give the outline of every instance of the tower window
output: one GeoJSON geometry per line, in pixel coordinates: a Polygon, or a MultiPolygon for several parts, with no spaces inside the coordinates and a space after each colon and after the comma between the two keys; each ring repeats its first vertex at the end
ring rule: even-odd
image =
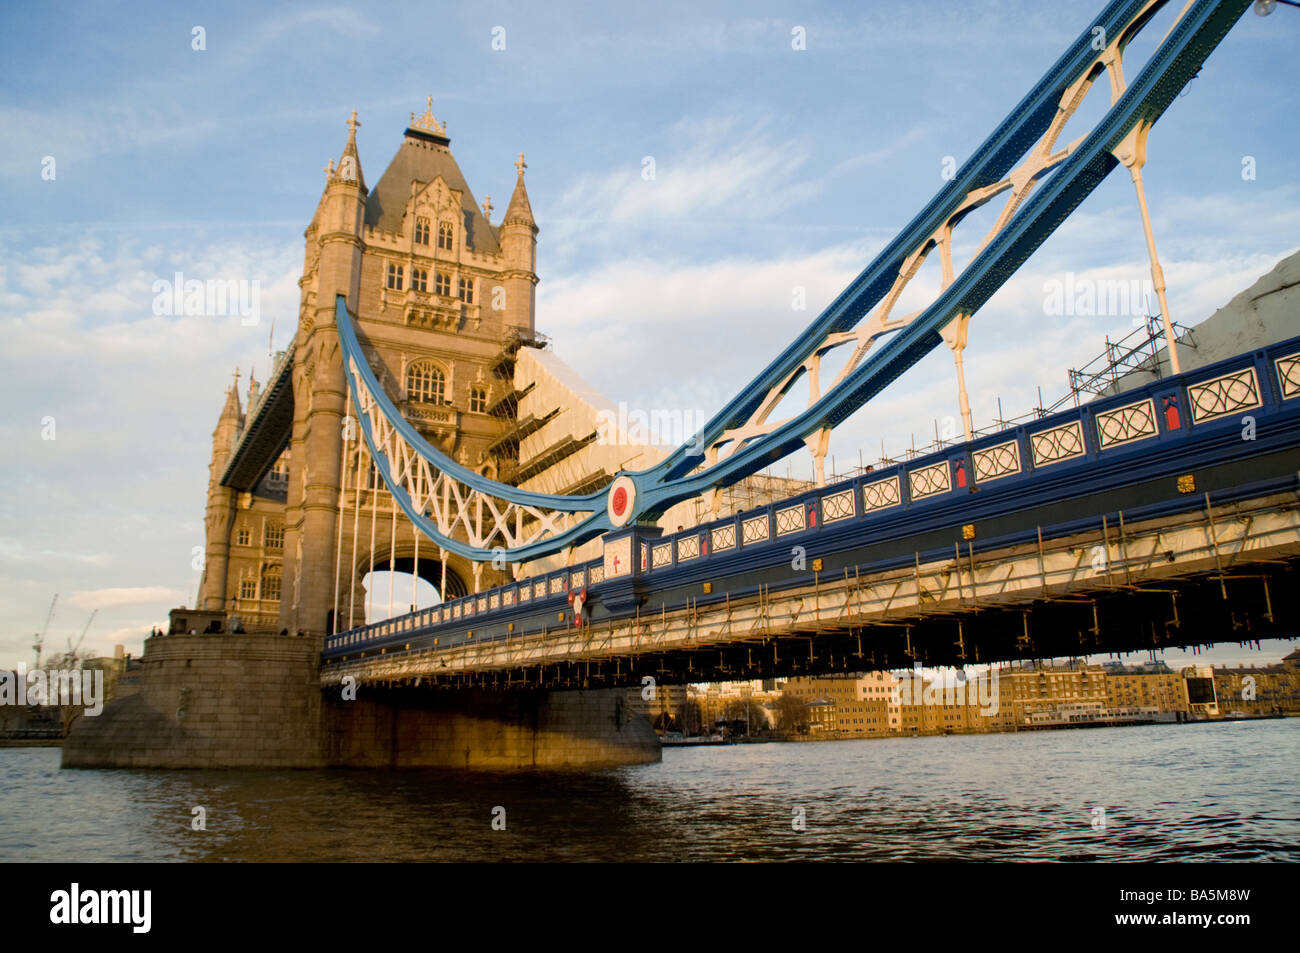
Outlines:
{"type": "Polygon", "coordinates": [[[453,250],[453,245],[452,241],[453,237],[452,226],[448,223],[440,221],[438,229],[438,248],[445,250],[453,250]]]}
{"type": "Polygon", "coordinates": [[[474,288],[473,279],[459,278],[459,296],[461,300],[468,304],[473,304],[474,300],[474,288]]]}
{"type": "Polygon", "coordinates": [[[476,385],[471,387],[469,405],[469,410],[472,412],[482,413],[486,411],[487,405],[487,393],[486,388],[476,385]]]}
{"type": "Polygon", "coordinates": [[[445,400],[445,376],[442,370],[430,362],[416,362],[408,367],[406,379],[407,396],[409,400],[427,403],[442,404],[445,400]]]}
{"type": "Polygon", "coordinates": [[[256,579],[247,578],[243,578],[240,583],[239,598],[241,599],[252,600],[256,599],[256,579]]]}
{"type": "Polygon", "coordinates": [[[442,273],[435,273],[435,292],[440,295],[447,296],[451,296],[451,281],[450,277],[442,273]]]}
{"type": "Polygon", "coordinates": [[[414,240],[416,244],[424,245],[428,246],[430,239],[430,225],[428,219],[424,218],[417,218],[414,233],[414,240]]]}
{"type": "Polygon", "coordinates": [[[279,524],[269,523],[265,526],[264,533],[263,543],[266,548],[273,549],[282,549],[284,540],[284,526],[279,524]]]}
{"type": "Polygon", "coordinates": [[[278,567],[269,567],[262,576],[261,595],[262,600],[278,601],[281,597],[281,573],[278,567]]]}
{"type": "Polygon", "coordinates": [[[423,292],[427,292],[428,276],[428,270],[419,268],[412,268],[412,279],[411,288],[416,291],[423,292]]]}
{"type": "Polygon", "coordinates": [[[236,544],[242,546],[248,546],[251,541],[251,534],[249,528],[245,526],[240,526],[236,533],[236,544]]]}
{"type": "Polygon", "coordinates": [[[402,290],[404,282],[404,270],[402,265],[389,264],[387,271],[387,288],[394,290],[402,290]]]}

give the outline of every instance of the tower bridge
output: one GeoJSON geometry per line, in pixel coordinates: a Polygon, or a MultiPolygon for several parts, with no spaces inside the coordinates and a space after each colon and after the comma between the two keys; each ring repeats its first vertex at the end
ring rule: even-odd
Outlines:
{"type": "Polygon", "coordinates": [[[1300,529],[1300,337],[928,455],[666,536],[650,526],[606,534],[599,558],[327,637],[322,682],[356,681],[429,687],[639,684],[644,677],[680,682],[1043,658],[1294,636],[1300,629],[1293,593],[1300,529]]]}
{"type": "Polygon", "coordinates": [[[598,435],[603,400],[562,363],[535,326],[536,236],[522,154],[502,220],[474,198],[428,101],[372,191],[361,169],[355,115],[307,230],[297,331],[262,387],[250,383],[247,410],[232,387],[215,431],[208,492],[206,564],[197,606],[223,632],[149,640],[140,692],[72,734],[65,764],[446,764],[499,767],[589,765],[657,759],[658,745],[635,704],[646,676],[665,683],[987,662],[1296,635],[1295,567],[1300,545],[1300,330],[1294,258],[1266,279],[1277,286],[1244,302],[1260,328],[1194,352],[1174,328],[1142,179],[1155,123],[1247,8],[1249,0],[1193,0],[1180,8],[1144,65],[1124,67],[1130,43],[1167,5],[1163,0],[1109,2],[990,136],[831,304],[689,440],[672,451],[598,435]],[[1163,348],[1093,401],[992,433],[974,432],[962,355],[979,309],[1114,169],[1128,172],[1146,244],[1163,348]],[[940,345],[949,348],[964,440],[916,458],[828,481],[825,462],[832,430],[940,345]],[[366,623],[366,580],[382,569],[408,571],[438,590],[438,606],[390,592],[388,619],[366,623]],[[217,672],[258,671],[269,693],[254,733],[222,700],[217,672]],[[939,290],[910,315],[896,306],[932,253],[943,272],[939,290]],[[967,263],[953,260],[954,235],[990,202],[998,214],[967,263]],[[813,482],[760,480],[761,470],[801,449],[811,453],[813,482]],[[1109,108],[1072,141],[1080,106],[1096,82],[1109,88],[1109,108]]]}

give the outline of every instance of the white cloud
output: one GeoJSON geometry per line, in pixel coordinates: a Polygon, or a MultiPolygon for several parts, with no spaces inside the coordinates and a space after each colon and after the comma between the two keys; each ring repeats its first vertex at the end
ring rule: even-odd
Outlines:
{"type": "Polygon", "coordinates": [[[245,242],[204,242],[177,236],[165,249],[129,239],[81,235],[29,249],[0,237],[0,333],[7,342],[0,354],[0,381],[7,414],[0,420],[0,438],[8,449],[0,467],[0,635],[0,647],[22,654],[54,591],[67,593],[52,625],[52,644],[62,645],[59,628],[80,630],[85,618],[70,621],[63,608],[101,609],[86,643],[111,652],[99,628],[142,630],[163,622],[169,609],[194,597],[193,546],[203,544],[202,521],[212,429],[235,366],[242,368],[244,389],[250,365],[265,375],[270,321],[276,320],[277,346],[284,346],[296,325],[298,247],[245,242]],[[261,281],[262,324],[244,328],[238,316],[174,317],[153,315],[151,282],[179,270],[197,279],[235,277],[261,281]],[[54,418],[54,440],[42,439],[46,417],[54,418]]]}
{"type": "Polygon", "coordinates": [[[647,221],[698,217],[724,210],[730,219],[764,218],[810,197],[820,186],[795,179],[811,154],[803,143],[772,131],[761,122],[746,130],[739,130],[736,120],[682,120],[667,131],[662,141],[673,145],[652,155],[633,157],[624,168],[581,176],[557,202],[569,217],[611,225],[641,224],[647,221]]]}

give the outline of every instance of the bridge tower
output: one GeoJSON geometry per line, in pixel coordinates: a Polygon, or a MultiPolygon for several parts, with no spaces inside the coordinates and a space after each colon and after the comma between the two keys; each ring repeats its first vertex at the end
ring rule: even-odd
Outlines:
{"type": "Polygon", "coordinates": [[[243,423],[243,414],[240,406],[237,377],[228,389],[225,402],[212,435],[213,442],[205,519],[205,558],[196,606],[202,610],[224,610],[227,606],[227,594],[231,530],[236,508],[236,491],[220,482],[243,423]]]}
{"type": "Polygon", "coordinates": [[[356,143],[357,123],[355,109],[349,122],[349,135],[336,169],[329,163],[325,188],[312,221],[306,231],[298,331],[295,341],[292,387],[294,406],[290,452],[292,462],[287,493],[285,529],[285,564],[288,569],[280,604],[280,623],[291,632],[322,633],[329,627],[338,502],[340,489],[345,386],[333,311],[336,294],[344,295],[351,309],[357,306],[364,243],[361,236],[367,191],[356,143]]]}
{"type": "MultiPolygon", "coordinates": [[[[515,423],[511,373],[518,344],[535,338],[536,226],[525,185],[523,156],[516,163],[516,183],[502,224],[492,226],[490,199],[479,207],[451,153],[445,124],[433,118],[431,98],[423,115],[413,115],[397,152],[372,190],[367,187],[357,147],[358,122],[354,110],[342,156],[326,165],[326,185],[305,237],[299,320],[292,371],[293,416],[284,533],[284,572],[279,624],[293,633],[322,634],[330,629],[337,604],[340,623],[361,622],[365,596],[359,585],[369,569],[415,570],[438,589],[457,594],[501,581],[504,574],[441,551],[426,540],[419,547],[413,529],[369,470],[345,384],[334,311],[336,295],[344,295],[370,366],[408,421],[452,458],[487,475],[506,479],[513,460],[497,457],[500,438],[515,423]]],[[[411,600],[409,591],[395,600],[404,611],[411,600]]]]}

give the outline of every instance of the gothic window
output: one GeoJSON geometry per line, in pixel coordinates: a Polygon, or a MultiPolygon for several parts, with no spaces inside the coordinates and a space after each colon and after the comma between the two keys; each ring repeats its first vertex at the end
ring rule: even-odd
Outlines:
{"type": "Polygon", "coordinates": [[[273,523],[269,523],[265,525],[263,543],[266,548],[273,549],[282,549],[284,540],[284,529],[283,525],[273,523]]]}
{"type": "Polygon", "coordinates": [[[239,598],[250,600],[256,599],[256,579],[246,577],[240,580],[239,598]]]}
{"type": "Polygon", "coordinates": [[[389,263],[387,271],[387,288],[393,290],[403,290],[404,271],[403,266],[389,263]]]}
{"type": "Polygon", "coordinates": [[[411,288],[416,291],[423,292],[427,292],[428,277],[428,273],[426,269],[416,268],[412,268],[412,279],[411,288]]]}
{"type": "Polygon", "coordinates": [[[265,600],[278,601],[281,597],[281,572],[279,567],[268,567],[262,575],[261,598],[265,600]]]}
{"type": "Polygon", "coordinates": [[[471,387],[469,405],[469,410],[472,412],[482,413],[486,411],[487,403],[487,389],[479,385],[475,385],[471,387]]]}
{"type": "Polygon", "coordinates": [[[245,526],[238,527],[236,535],[236,544],[242,546],[249,546],[251,539],[251,534],[249,528],[245,526]]]}
{"type": "Polygon", "coordinates": [[[442,370],[430,362],[413,362],[407,369],[406,386],[408,400],[437,404],[442,404],[445,399],[445,376],[442,370]]]}
{"type": "Polygon", "coordinates": [[[447,296],[451,296],[451,281],[450,277],[442,273],[435,273],[435,292],[440,295],[447,296]]]}
{"type": "Polygon", "coordinates": [[[448,223],[444,222],[440,222],[438,228],[438,248],[450,251],[453,247],[452,241],[453,233],[452,226],[448,223]]]}
{"type": "Polygon", "coordinates": [[[415,244],[428,245],[430,241],[430,225],[428,219],[420,217],[416,221],[414,236],[415,244]]]}
{"type": "Polygon", "coordinates": [[[473,279],[459,278],[459,296],[461,300],[468,304],[473,304],[474,300],[474,288],[473,279]]]}

